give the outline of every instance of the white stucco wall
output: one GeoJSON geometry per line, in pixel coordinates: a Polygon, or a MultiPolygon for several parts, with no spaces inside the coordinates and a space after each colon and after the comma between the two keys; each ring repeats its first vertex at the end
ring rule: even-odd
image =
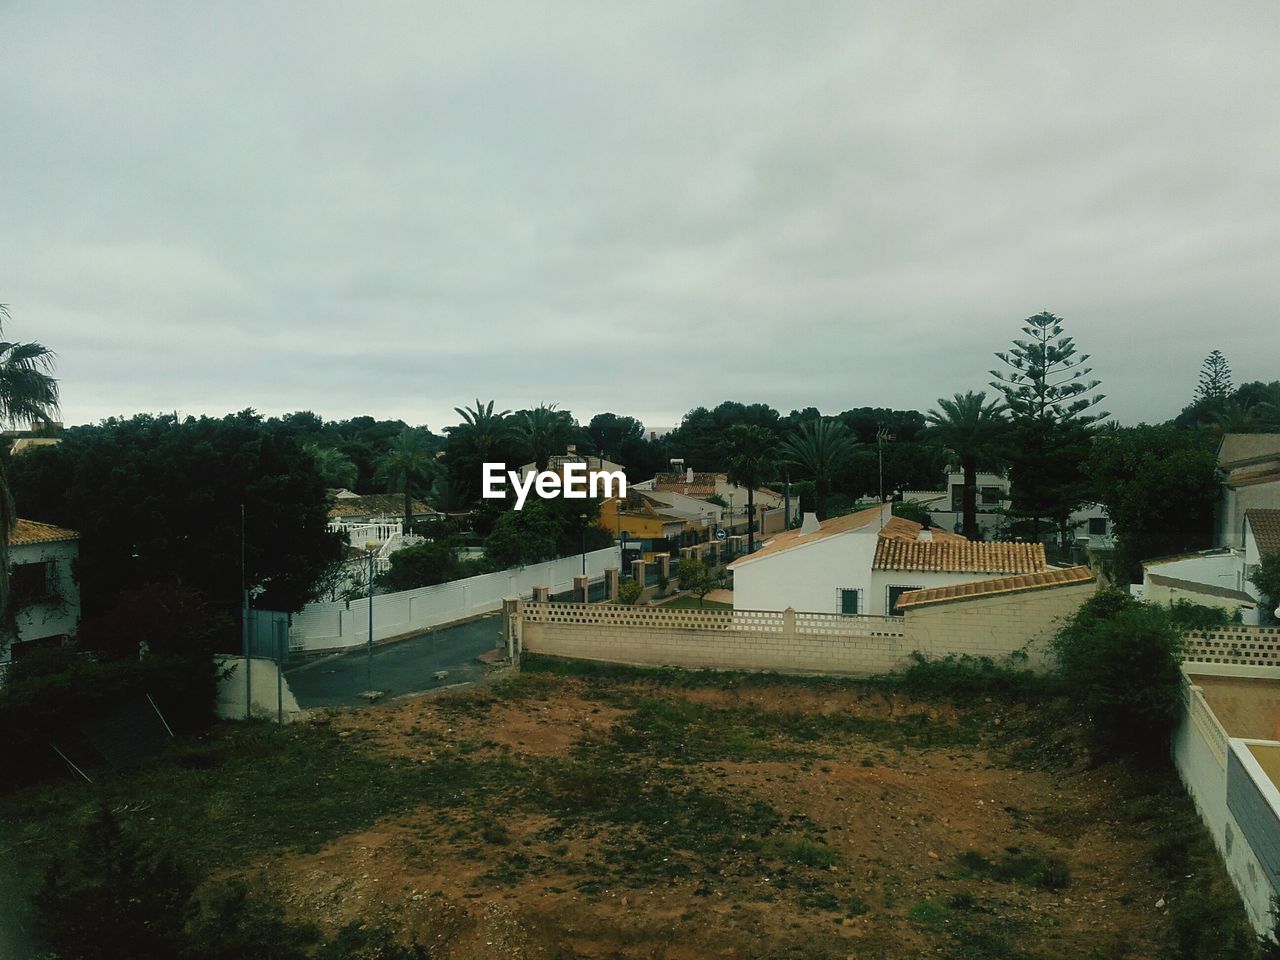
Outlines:
{"type": "Polygon", "coordinates": [[[78,626],[80,617],[80,591],[73,575],[73,565],[78,555],[78,543],[74,541],[60,541],[51,543],[10,545],[9,552],[11,568],[20,564],[54,562],[54,592],[59,599],[56,603],[30,605],[18,611],[16,618],[19,641],[31,641],[46,637],[72,634],[78,626]]]}
{"type": "MultiPolygon", "coordinates": [[[[842,588],[862,589],[864,604],[870,601],[871,571],[878,535],[878,527],[869,527],[832,536],[768,556],[763,556],[733,568],[734,602],[735,609],[780,611],[790,607],[798,611],[840,613],[838,590],[842,588]]],[[[862,613],[883,613],[883,610],[860,609],[862,613]]]]}
{"type": "Polygon", "coordinates": [[[1280,481],[1246,486],[1234,489],[1224,487],[1223,496],[1217,511],[1215,545],[1238,548],[1243,546],[1245,514],[1247,510],[1258,508],[1280,509],[1280,481]]]}

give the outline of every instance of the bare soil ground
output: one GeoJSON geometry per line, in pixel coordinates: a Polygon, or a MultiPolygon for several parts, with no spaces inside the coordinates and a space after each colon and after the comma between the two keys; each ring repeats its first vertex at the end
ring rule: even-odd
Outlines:
{"type": "Polygon", "coordinates": [[[349,921],[389,920],[438,955],[457,958],[756,957],[1154,958],[1167,956],[1168,930],[1148,861],[1153,837],[1116,813],[1121,795],[1115,772],[1061,760],[1072,752],[1072,730],[1046,730],[1035,707],[981,699],[973,703],[922,702],[873,688],[788,682],[686,686],[645,679],[584,678],[543,673],[525,675],[498,687],[325,716],[318,722],[387,764],[491,764],[500,776],[482,790],[434,794],[308,852],[272,853],[232,872],[282,889],[290,912],[333,931],[349,921]]]}

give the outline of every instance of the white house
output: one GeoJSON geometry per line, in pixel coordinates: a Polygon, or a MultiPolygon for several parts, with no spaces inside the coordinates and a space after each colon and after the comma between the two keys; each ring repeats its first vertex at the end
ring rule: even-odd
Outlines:
{"type": "Polygon", "coordinates": [[[1224,476],[1224,486],[1216,517],[1215,546],[1243,548],[1245,517],[1249,511],[1258,509],[1271,510],[1280,509],[1280,434],[1225,434],[1219,446],[1218,465],[1224,476]]]}
{"type": "Polygon", "coordinates": [[[1280,553],[1280,509],[1256,508],[1246,511],[1244,529],[1244,564],[1246,581],[1252,577],[1264,558],[1274,553],[1280,553]]]}
{"type": "Polygon", "coordinates": [[[10,639],[0,637],[0,661],[8,660],[25,645],[40,642],[57,642],[75,633],[80,617],[80,597],[73,566],[78,556],[79,533],[51,525],[18,518],[11,529],[8,542],[10,570],[11,600],[15,607],[16,636],[10,639]]]}
{"type": "Polygon", "coordinates": [[[968,541],[959,535],[892,516],[890,504],[884,504],[819,523],[809,514],[801,528],[775,535],[757,552],[732,562],[734,605],[737,609],[783,610],[790,606],[798,611],[880,615],[896,613],[897,599],[910,591],[1046,570],[1043,544],[968,541]]]}
{"type": "MultiPolygon", "coordinates": [[[[634,484],[634,488],[660,499],[677,508],[688,509],[669,497],[683,497],[685,502],[697,500],[705,507],[718,505],[708,501],[712,496],[726,505],[717,511],[716,524],[732,532],[746,532],[748,489],[729,482],[726,474],[703,472],[686,469],[663,474],[634,484]]],[[[757,529],[765,533],[782,531],[785,524],[784,495],[774,490],[762,487],[755,490],[753,496],[757,529]]],[[[672,467],[680,465],[683,461],[675,460],[672,467]]]]}
{"type": "MultiPolygon", "coordinates": [[[[909,490],[903,492],[903,500],[916,503],[928,510],[933,523],[945,530],[962,533],[963,517],[963,473],[952,470],[944,475],[944,490],[909,490]]],[[[998,536],[1011,508],[1011,484],[1008,478],[998,473],[980,472],[976,476],[976,521],[983,536],[988,538],[998,536]]],[[[1069,521],[1077,540],[1087,540],[1095,546],[1108,544],[1112,533],[1111,523],[1105,509],[1097,503],[1086,503],[1072,513],[1069,521]]],[[[1050,523],[1042,534],[1047,542],[1057,538],[1057,529],[1050,523]]]]}
{"type": "Polygon", "coordinates": [[[1154,559],[1143,563],[1143,579],[1140,595],[1145,601],[1168,604],[1181,600],[1222,609],[1233,615],[1238,612],[1245,625],[1259,624],[1259,591],[1247,580],[1244,550],[1225,548],[1154,559]]]}

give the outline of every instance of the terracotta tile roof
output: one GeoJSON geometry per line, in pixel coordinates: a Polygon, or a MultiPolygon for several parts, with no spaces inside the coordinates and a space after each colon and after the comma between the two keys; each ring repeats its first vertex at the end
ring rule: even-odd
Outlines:
{"type": "Polygon", "coordinates": [[[1260,555],[1264,557],[1276,552],[1280,552],[1280,509],[1271,509],[1255,508],[1246,511],[1246,518],[1258,547],[1260,555]]]}
{"type": "Polygon", "coordinates": [[[878,523],[881,509],[878,505],[865,510],[822,521],[818,531],[803,535],[800,529],[789,530],[774,536],[753,554],[739,558],[729,565],[731,569],[740,565],[847,532],[865,527],[874,522],[878,523]]]}
{"type": "Polygon", "coordinates": [[[73,540],[77,540],[79,536],[78,532],[39,522],[22,519],[17,519],[11,529],[8,540],[10,545],[33,544],[73,540]]]}
{"type": "Polygon", "coordinates": [[[1035,573],[944,586],[913,591],[901,595],[897,604],[899,608],[912,607],[984,596],[1013,593],[1061,586],[1076,585],[1091,582],[1096,578],[1085,565],[1068,568],[1054,568],[1035,573]]]}
{"type": "MultiPolygon", "coordinates": [[[[880,532],[880,536],[892,539],[908,541],[917,541],[923,528],[922,524],[905,518],[895,516],[889,519],[880,532]]],[[[966,542],[966,538],[961,535],[934,526],[930,528],[934,542],[966,542]]]]}
{"type": "Polygon", "coordinates": [[[1242,434],[1231,433],[1223,436],[1219,446],[1218,457],[1219,466],[1226,469],[1272,460],[1280,460],[1280,433],[1264,433],[1242,434]]]}
{"type": "MultiPolygon", "coordinates": [[[[403,496],[396,494],[376,494],[339,498],[332,501],[328,513],[331,519],[354,516],[385,517],[400,517],[403,513],[403,496]]],[[[412,505],[415,516],[419,514],[425,515],[435,513],[433,509],[415,498],[412,505]]]]}
{"type": "Polygon", "coordinates": [[[1026,574],[1046,570],[1044,544],[937,540],[932,542],[910,541],[882,538],[878,541],[873,569],[921,572],[1026,574]]]}

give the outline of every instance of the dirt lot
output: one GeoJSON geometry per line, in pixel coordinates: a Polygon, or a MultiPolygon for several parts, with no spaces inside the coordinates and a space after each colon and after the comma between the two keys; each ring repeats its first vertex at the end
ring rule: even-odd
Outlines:
{"type": "Polygon", "coordinates": [[[790,684],[721,689],[675,689],[657,684],[527,674],[495,696],[483,691],[332,717],[332,727],[381,755],[430,762],[449,752],[552,770],[532,778],[530,792],[544,796],[460,805],[423,804],[305,854],[263,864],[263,877],[285,889],[292,908],[330,925],[385,912],[423,943],[445,944],[452,957],[1019,957],[1161,957],[1165,930],[1145,859],[1151,839],[1112,819],[1116,790],[1102,771],[1033,769],[1008,759],[1029,719],[1026,708],[982,702],[962,710],[871,690],[790,684]]]}
{"type": "Polygon", "coordinates": [[[38,857],[105,800],[128,830],[160,849],[177,850],[212,886],[237,878],[282,900],[291,919],[315,923],[330,937],[352,921],[391,930],[440,957],[469,958],[1061,958],[1103,960],[1175,957],[1176,906],[1194,874],[1221,888],[1223,880],[1169,839],[1168,810],[1196,823],[1176,786],[1144,784],[1115,767],[1089,767],[1077,745],[1079,733],[1048,705],[1023,696],[916,699],[886,684],[628,672],[582,675],[579,669],[546,661],[490,687],[352,711],[336,710],[287,728],[226,723],[143,771],[102,785],[98,796],[60,786],[11,796],[0,808],[16,828],[31,878],[39,872],[38,857]]]}

